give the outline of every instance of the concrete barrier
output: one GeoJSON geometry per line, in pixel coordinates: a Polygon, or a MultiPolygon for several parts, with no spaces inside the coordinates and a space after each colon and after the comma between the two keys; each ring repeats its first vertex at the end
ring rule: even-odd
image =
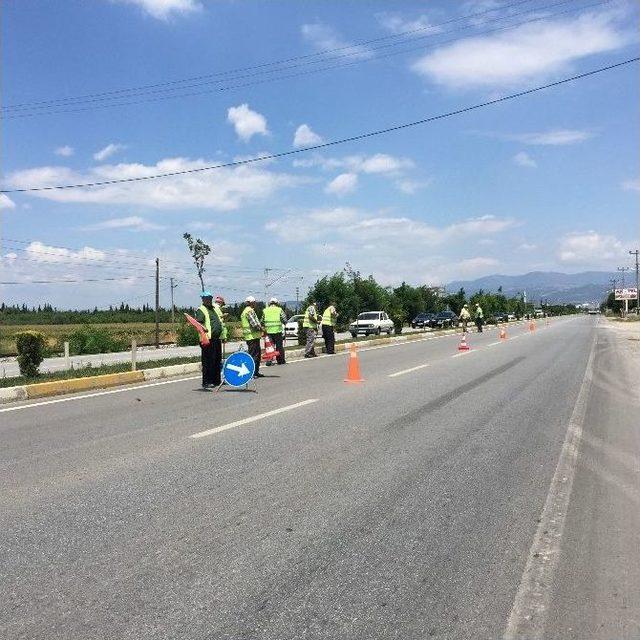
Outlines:
{"type": "Polygon", "coordinates": [[[144,381],[144,376],[142,371],[125,372],[101,375],[48,382],[38,383],[26,385],[27,399],[31,399],[104,388],[144,381]]]}
{"type": "Polygon", "coordinates": [[[201,368],[201,364],[197,362],[193,363],[188,363],[148,369],[140,371],[144,376],[145,381],[155,380],[175,376],[192,374],[200,372],[201,368]]]}

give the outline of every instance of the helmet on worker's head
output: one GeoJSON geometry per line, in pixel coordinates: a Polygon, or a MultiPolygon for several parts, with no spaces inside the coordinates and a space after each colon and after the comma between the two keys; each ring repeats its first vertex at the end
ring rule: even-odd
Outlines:
{"type": "Polygon", "coordinates": [[[215,297],[215,302],[220,305],[225,305],[225,301],[223,297],[219,295],[215,297]]]}
{"type": "Polygon", "coordinates": [[[279,302],[277,298],[276,297],[273,297],[269,300],[269,304],[278,304],[279,302]]]}
{"type": "Polygon", "coordinates": [[[256,301],[255,297],[250,295],[245,299],[245,302],[249,304],[253,303],[257,302],[256,301]]]}
{"type": "Polygon", "coordinates": [[[465,303],[463,306],[463,308],[468,308],[468,305],[465,303]]]}
{"type": "Polygon", "coordinates": [[[208,290],[203,290],[201,293],[201,298],[211,298],[213,297],[212,293],[208,290]]]}

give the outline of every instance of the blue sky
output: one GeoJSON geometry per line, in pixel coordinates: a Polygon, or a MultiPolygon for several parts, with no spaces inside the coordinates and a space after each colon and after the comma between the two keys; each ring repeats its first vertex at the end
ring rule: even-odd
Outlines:
{"type": "MultiPolygon", "coordinates": [[[[69,307],[152,302],[154,257],[162,259],[162,303],[168,303],[168,277],[177,278],[176,301],[192,303],[198,291],[182,235],[186,230],[208,241],[215,249],[206,274],[209,286],[232,300],[264,291],[264,268],[269,266],[269,293],[289,299],[320,276],[341,269],[346,262],[381,281],[438,284],[495,273],[517,274],[532,270],[610,270],[628,262],[627,250],[637,246],[640,186],[637,65],[632,65],[555,89],[400,132],[268,162],[165,179],[100,187],[2,196],[2,280],[25,284],[3,286],[3,300],[69,307]],[[35,284],[34,280],[78,280],[71,283],[35,284]]],[[[26,0],[3,4],[3,107],[3,186],[10,189],[117,179],[193,168],[294,149],[451,111],[638,55],[637,5],[623,1],[599,3],[585,0],[366,2],[272,2],[217,0],[26,0]]]]}

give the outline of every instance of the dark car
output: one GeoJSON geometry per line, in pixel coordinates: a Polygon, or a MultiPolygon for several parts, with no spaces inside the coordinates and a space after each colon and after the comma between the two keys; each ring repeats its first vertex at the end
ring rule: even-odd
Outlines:
{"type": "Polygon", "coordinates": [[[430,322],[434,319],[436,314],[432,313],[420,313],[412,320],[411,325],[414,328],[422,328],[430,326],[430,322]]]}
{"type": "Polygon", "coordinates": [[[508,313],[504,312],[497,312],[493,314],[493,316],[496,322],[508,322],[509,318],[509,317],[508,313]]]}
{"type": "Polygon", "coordinates": [[[436,314],[429,325],[434,328],[442,328],[453,327],[457,326],[458,322],[458,316],[454,312],[450,311],[443,311],[436,314]]]}

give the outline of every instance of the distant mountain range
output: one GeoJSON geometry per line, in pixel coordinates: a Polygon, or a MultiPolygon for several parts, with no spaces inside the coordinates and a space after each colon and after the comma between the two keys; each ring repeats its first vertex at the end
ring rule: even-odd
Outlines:
{"type": "MultiPolygon", "coordinates": [[[[504,295],[511,296],[526,291],[527,300],[537,304],[542,299],[551,303],[585,303],[598,304],[604,299],[611,287],[610,281],[613,277],[618,278],[621,274],[601,271],[590,271],[572,274],[537,271],[514,276],[495,274],[468,281],[455,281],[448,284],[446,288],[448,292],[455,292],[462,287],[468,295],[480,290],[496,292],[501,285],[504,295]]],[[[627,274],[626,285],[632,285],[633,275],[627,274]]]]}

